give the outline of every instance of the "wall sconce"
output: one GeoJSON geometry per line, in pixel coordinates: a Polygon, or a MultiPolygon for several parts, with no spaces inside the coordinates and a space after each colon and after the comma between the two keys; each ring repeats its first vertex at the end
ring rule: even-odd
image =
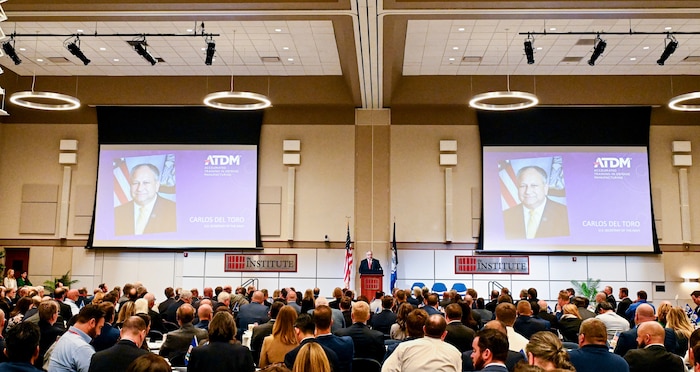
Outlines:
{"type": "Polygon", "coordinates": [[[684,278],[684,283],[700,283],[700,278],[684,278]]]}
{"type": "Polygon", "coordinates": [[[300,165],[300,140],[283,140],[283,152],[284,150],[283,159],[283,165],[300,165]]]}

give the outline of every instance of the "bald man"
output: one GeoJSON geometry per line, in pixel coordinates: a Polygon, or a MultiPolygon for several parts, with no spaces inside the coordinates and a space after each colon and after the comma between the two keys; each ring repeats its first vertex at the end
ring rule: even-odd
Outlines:
{"type": "Polygon", "coordinates": [[[184,366],[184,357],[195,336],[200,345],[208,338],[208,334],[207,330],[195,328],[192,323],[195,310],[189,303],[185,303],[178,308],[176,314],[177,319],[180,329],[168,333],[166,338],[159,351],[159,355],[168,358],[172,366],[184,366]]]}
{"type": "MultiPolygon", "coordinates": [[[[630,372],[658,371],[671,372],[685,372],[685,367],[682,359],[678,356],[666,350],[664,346],[665,332],[663,327],[656,322],[649,321],[641,324],[637,327],[637,337],[638,349],[627,352],[624,357],[630,367],[630,372]]],[[[638,307],[637,312],[640,312],[638,307]]]]}
{"type": "Polygon", "coordinates": [[[262,291],[254,291],[251,297],[250,303],[241,306],[237,317],[240,326],[237,337],[240,339],[250,324],[262,324],[269,321],[269,317],[268,315],[269,309],[263,304],[265,299],[262,291]]]}
{"type": "MultiPolygon", "coordinates": [[[[655,310],[650,304],[640,304],[637,308],[635,314],[635,321],[636,327],[620,334],[618,340],[614,353],[624,357],[629,350],[636,349],[638,345],[637,339],[638,333],[638,329],[643,323],[650,322],[655,322],[655,310]]],[[[667,352],[675,352],[678,344],[674,331],[670,328],[665,328],[665,337],[662,342],[667,352]]]]}

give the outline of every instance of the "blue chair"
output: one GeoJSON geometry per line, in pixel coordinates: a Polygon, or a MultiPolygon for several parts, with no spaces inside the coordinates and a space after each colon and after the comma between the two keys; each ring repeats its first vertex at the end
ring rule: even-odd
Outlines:
{"type": "Polygon", "coordinates": [[[422,289],[423,288],[427,286],[422,282],[414,282],[411,286],[411,291],[414,287],[418,287],[422,289]]]}
{"type": "Polygon", "coordinates": [[[432,292],[437,293],[441,295],[443,292],[447,291],[447,288],[445,284],[440,282],[435,282],[437,283],[434,283],[431,289],[432,292]]]}
{"type": "Polygon", "coordinates": [[[466,294],[467,288],[465,284],[463,283],[454,283],[451,289],[456,291],[462,296],[464,296],[466,294]]]}

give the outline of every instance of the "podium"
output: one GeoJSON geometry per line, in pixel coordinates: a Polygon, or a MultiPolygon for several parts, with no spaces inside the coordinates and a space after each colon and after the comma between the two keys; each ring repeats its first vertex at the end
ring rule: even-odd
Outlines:
{"type": "Polygon", "coordinates": [[[367,297],[370,301],[375,298],[375,292],[383,290],[383,274],[360,274],[361,288],[361,294],[367,297]]]}

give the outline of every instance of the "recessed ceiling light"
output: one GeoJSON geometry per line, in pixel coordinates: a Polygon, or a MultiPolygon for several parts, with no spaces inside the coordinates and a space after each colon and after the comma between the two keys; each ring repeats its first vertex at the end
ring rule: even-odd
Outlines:
{"type": "Polygon", "coordinates": [[[118,62],[121,61],[117,58],[113,59],[114,62],[118,62]]]}
{"type": "Polygon", "coordinates": [[[645,46],[644,45],[643,50],[647,50],[651,48],[649,46],[645,46]]]}
{"type": "Polygon", "coordinates": [[[191,33],[189,32],[193,32],[193,29],[187,29],[186,32],[191,33]]]}
{"type": "Polygon", "coordinates": [[[273,30],[276,32],[282,32],[282,29],[281,28],[277,28],[273,30]]]}
{"type": "Polygon", "coordinates": [[[551,31],[555,31],[558,29],[556,27],[552,27],[548,29],[551,31]]]}
{"type": "Polygon", "coordinates": [[[449,60],[450,61],[455,61],[455,58],[454,57],[450,57],[449,60]]]}
{"type": "Polygon", "coordinates": [[[630,61],[635,61],[638,59],[634,57],[632,57],[631,56],[630,61]]]}
{"type": "Polygon", "coordinates": [[[26,51],[26,48],[19,48],[20,51],[26,51]]]}
{"type": "Polygon", "coordinates": [[[204,51],[208,48],[202,47],[201,50],[204,51]]]}
{"type": "Polygon", "coordinates": [[[456,46],[455,46],[451,48],[454,50],[458,50],[460,48],[456,46]]]}
{"type": "Polygon", "coordinates": [[[664,28],[666,29],[664,30],[670,30],[673,28],[669,26],[664,28]]]}
{"type": "Polygon", "coordinates": [[[288,59],[286,60],[291,62],[295,60],[292,58],[286,58],[288,59]]]}
{"type": "Polygon", "coordinates": [[[289,47],[285,47],[287,46],[281,48],[284,50],[289,50],[289,47]]]}
{"type": "Polygon", "coordinates": [[[102,51],[106,51],[106,48],[104,47],[100,47],[99,50],[102,51]]]}
{"type": "Polygon", "coordinates": [[[544,48],[540,47],[537,47],[536,50],[541,50],[544,48]]]}
{"type": "Polygon", "coordinates": [[[82,33],[85,31],[81,29],[78,29],[77,31],[78,33],[82,33]]]}
{"type": "Polygon", "coordinates": [[[457,29],[459,30],[457,31],[461,32],[465,31],[465,28],[463,27],[461,27],[457,29]]]}
{"type": "Polygon", "coordinates": [[[39,58],[35,61],[39,62],[43,62],[44,60],[40,58],[39,58]]]}

